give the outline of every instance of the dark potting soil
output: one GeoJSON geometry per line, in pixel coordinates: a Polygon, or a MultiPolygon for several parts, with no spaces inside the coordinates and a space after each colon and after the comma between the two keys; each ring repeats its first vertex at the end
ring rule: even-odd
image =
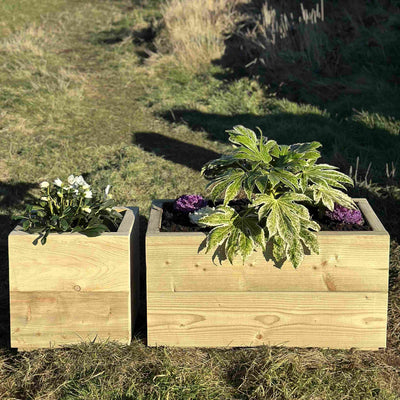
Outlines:
{"type": "MultiPolygon", "coordinates": [[[[207,232],[211,230],[211,228],[203,228],[192,223],[189,218],[188,214],[174,209],[173,202],[165,202],[163,205],[163,210],[161,227],[160,232],[207,232]]],[[[370,231],[372,230],[364,217],[364,225],[342,223],[332,220],[326,216],[320,216],[317,208],[309,208],[310,214],[313,220],[317,222],[321,227],[321,231],[370,231]]],[[[234,200],[228,204],[237,211],[239,211],[250,202],[247,200],[234,200]]],[[[214,202],[208,200],[208,206],[213,207],[216,205],[221,204],[221,202],[212,203],[214,202]]]]}

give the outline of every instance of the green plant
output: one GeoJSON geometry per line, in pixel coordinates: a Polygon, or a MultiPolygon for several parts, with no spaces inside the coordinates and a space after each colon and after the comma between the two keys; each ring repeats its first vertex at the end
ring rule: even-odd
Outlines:
{"type": "Polygon", "coordinates": [[[15,219],[21,220],[23,230],[30,233],[39,233],[39,237],[34,240],[35,245],[40,238],[42,245],[46,244],[47,237],[50,232],[77,232],[82,233],[88,236],[95,236],[99,235],[103,232],[112,230],[117,228],[122,219],[122,215],[113,208],[114,202],[109,192],[110,186],[106,188],[103,197],[94,194],[82,176],[78,176],[70,175],[65,183],[58,178],[51,184],[45,181],[40,184],[42,194],[36,204],[27,206],[24,214],[13,217],[15,219]]]}
{"type": "Polygon", "coordinates": [[[321,228],[311,217],[307,205],[333,210],[335,204],[354,209],[356,205],[351,198],[343,192],[344,184],[353,185],[352,179],[339,171],[332,165],[315,163],[320,157],[320,153],[317,149],[322,145],[318,142],[302,143],[290,145],[278,145],[276,141],[263,138],[261,130],[259,139],[253,131],[242,126],[235,126],[229,133],[229,140],[234,146],[232,153],[207,163],[202,170],[202,174],[212,181],[206,186],[210,188],[211,196],[214,200],[223,197],[223,204],[218,206],[215,211],[199,219],[199,223],[213,228],[208,234],[207,239],[206,252],[215,247],[225,255],[231,263],[235,255],[241,255],[243,261],[259,246],[267,258],[266,247],[272,245],[272,256],[278,262],[288,258],[295,268],[302,262],[304,255],[304,247],[315,253],[319,252],[317,237],[315,233],[321,228]],[[238,198],[244,198],[245,205],[239,209],[232,206],[231,201],[238,198]]]}

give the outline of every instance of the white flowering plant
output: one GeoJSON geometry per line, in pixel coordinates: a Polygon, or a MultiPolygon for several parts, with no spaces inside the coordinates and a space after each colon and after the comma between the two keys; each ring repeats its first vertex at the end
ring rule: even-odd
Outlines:
{"type": "Polygon", "coordinates": [[[35,203],[27,205],[26,209],[23,215],[14,216],[13,218],[21,221],[22,229],[29,233],[38,233],[39,237],[34,240],[34,244],[37,244],[38,240],[44,245],[50,232],[78,232],[90,236],[97,236],[106,231],[112,231],[117,229],[121,221],[123,216],[113,208],[114,202],[110,193],[110,185],[107,186],[103,194],[96,194],[82,176],[78,176],[70,175],[65,182],[58,178],[52,183],[45,181],[40,184],[41,196],[35,203]]]}

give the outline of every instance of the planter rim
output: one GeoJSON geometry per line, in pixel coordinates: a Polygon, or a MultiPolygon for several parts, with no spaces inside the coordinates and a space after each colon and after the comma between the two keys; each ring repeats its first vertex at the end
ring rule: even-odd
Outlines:
{"type": "MultiPolygon", "coordinates": [[[[135,218],[137,218],[139,214],[139,207],[121,206],[114,207],[114,209],[120,212],[126,211],[123,218],[116,232],[103,232],[100,236],[126,236],[131,232],[135,218]]],[[[10,233],[9,236],[14,235],[36,235],[36,234],[23,231],[21,226],[17,225],[10,233]]],[[[49,236],[59,235],[72,236],[85,236],[84,234],[77,232],[50,232],[49,236]]],[[[89,237],[87,238],[95,239],[99,236],[89,237]]]]}
{"type": "MultiPolygon", "coordinates": [[[[382,235],[389,236],[389,234],[373,210],[366,198],[353,198],[359,208],[372,229],[371,231],[320,231],[315,233],[319,236],[342,235],[351,236],[356,236],[363,235],[361,236],[382,235]]],[[[162,213],[163,209],[162,208],[164,202],[173,202],[173,199],[157,199],[152,201],[148,226],[146,236],[195,236],[204,237],[207,235],[203,232],[160,232],[162,213]]]]}

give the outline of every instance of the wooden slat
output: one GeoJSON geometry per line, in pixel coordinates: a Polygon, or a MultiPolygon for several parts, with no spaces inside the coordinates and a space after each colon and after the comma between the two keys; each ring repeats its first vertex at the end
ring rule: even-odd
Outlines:
{"type": "Polygon", "coordinates": [[[141,266],[140,247],[140,231],[139,212],[138,208],[135,208],[135,221],[132,229],[130,243],[130,250],[131,254],[130,261],[130,284],[131,306],[130,310],[131,320],[131,331],[133,332],[134,327],[138,313],[140,304],[140,270],[141,266]]]}
{"type": "Polygon", "coordinates": [[[32,235],[14,236],[9,236],[10,287],[11,291],[77,291],[110,291],[129,290],[130,282],[130,249],[129,236],[87,237],[83,235],[76,236],[59,234],[61,235],[52,235],[44,246],[40,244],[33,246],[32,241],[32,235]]]}
{"type": "Polygon", "coordinates": [[[332,348],[348,348],[355,347],[369,349],[375,349],[386,346],[386,327],[387,293],[341,293],[337,292],[305,293],[276,292],[260,293],[246,293],[186,292],[184,293],[148,293],[148,345],[189,346],[211,347],[228,346],[282,345],[300,347],[314,346],[332,348]]]}
{"type": "Polygon", "coordinates": [[[387,233],[387,232],[383,225],[369,204],[366,198],[357,198],[355,199],[354,199],[368,223],[370,225],[374,232],[382,232],[387,233]]]}
{"type": "Polygon", "coordinates": [[[320,255],[307,255],[296,271],[289,262],[285,262],[281,269],[276,268],[272,261],[266,262],[261,252],[256,252],[243,264],[239,258],[233,265],[226,261],[220,265],[212,262],[211,254],[197,253],[203,237],[187,235],[177,239],[168,235],[148,237],[146,247],[147,269],[147,288],[148,292],[211,291],[368,291],[387,292],[388,274],[389,236],[383,235],[369,236],[353,234],[351,238],[338,235],[324,235],[319,237],[320,247],[320,255]]]}
{"type": "Polygon", "coordinates": [[[388,273],[390,237],[369,205],[366,199],[355,199],[374,231],[335,232],[331,231],[319,232],[320,254],[307,255],[298,269],[294,270],[290,262],[285,262],[279,270],[272,261],[266,262],[261,252],[256,252],[243,264],[241,259],[237,258],[232,266],[227,260],[220,265],[216,259],[214,263],[210,255],[199,251],[206,234],[199,232],[171,233],[159,231],[162,213],[162,203],[169,200],[153,201],[146,238],[147,280],[147,288],[148,292],[211,291],[364,291],[388,292],[388,273]]]}
{"type": "Polygon", "coordinates": [[[81,342],[94,339],[105,340],[109,339],[129,343],[131,334],[130,330],[129,311],[130,296],[128,292],[84,293],[56,292],[34,292],[10,292],[11,314],[11,347],[23,348],[47,347],[81,342]]]}

